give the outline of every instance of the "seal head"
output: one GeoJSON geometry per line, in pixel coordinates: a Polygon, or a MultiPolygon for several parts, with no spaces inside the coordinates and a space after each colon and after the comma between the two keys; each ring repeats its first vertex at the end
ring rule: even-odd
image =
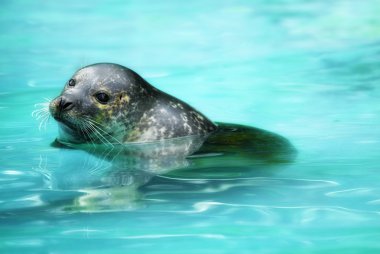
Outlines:
{"type": "Polygon", "coordinates": [[[52,101],[49,106],[50,113],[59,124],[59,141],[69,143],[117,143],[121,144],[129,142],[145,142],[194,135],[206,135],[216,130],[217,126],[202,114],[186,103],[155,88],[133,71],[120,65],[108,63],[100,63],[87,66],[78,70],[68,81],[60,95],[52,101]]]}

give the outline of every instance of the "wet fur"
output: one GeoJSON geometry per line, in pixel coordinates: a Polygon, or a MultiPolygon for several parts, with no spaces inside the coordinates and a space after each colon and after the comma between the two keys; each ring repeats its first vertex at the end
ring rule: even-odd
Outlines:
{"type": "Polygon", "coordinates": [[[87,66],[77,71],[72,77],[76,82],[75,87],[66,86],[60,95],[50,103],[50,113],[59,121],[60,129],[60,140],[67,142],[82,143],[111,143],[144,142],[195,135],[206,135],[216,130],[216,125],[198,111],[186,103],[157,89],[151,85],[135,72],[118,64],[101,63],[87,66]],[[58,116],[59,100],[63,98],[72,102],[75,106],[70,111],[58,116]],[[106,105],[97,102],[93,95],[99,91],[103,91],[111,95],[111,100],[106,105]]]}

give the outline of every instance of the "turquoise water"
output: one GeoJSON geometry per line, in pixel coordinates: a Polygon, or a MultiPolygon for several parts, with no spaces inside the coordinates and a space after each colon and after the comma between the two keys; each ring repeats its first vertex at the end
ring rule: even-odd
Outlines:
{"type": "Polygon", "coordinates": [[[0,155],[0,253],[327,253],[379,253],[380,249],[380,138],[380,92],[378,86],[380,72],[380,0],[294,1],[112,1],[18,1],[0,2],[0,155]],[[76,68],[96,62],[115,62],[132,68],[157,87],[189,103],[215,121],[250,125],[277,133],[287,138],[298,150],[297,158],[292,163],[247,162],[235,157],[211,156],[204,170],[184,163],[181,170],[161,170],[147,175],[137,170],[129,175],[115,176],[112,163],[80,150],[70,150],[49,146],[57,135],[57,126],[53,120],[39,130],[39,122],[31,116],[36,104],[56,96],[76,68]],[[104,184],[115,178],[120,184],[104,184]]]}

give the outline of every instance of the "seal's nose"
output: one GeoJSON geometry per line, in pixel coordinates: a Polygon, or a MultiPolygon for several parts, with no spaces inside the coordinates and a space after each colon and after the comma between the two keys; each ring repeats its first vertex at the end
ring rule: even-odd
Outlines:
{"type": "Polygon", "coordinates": [[[58,104],[58,109],[60,112],[67,111],[73,108],[74,106],[74,104],[63,97],[61,97],[58,104]]]}

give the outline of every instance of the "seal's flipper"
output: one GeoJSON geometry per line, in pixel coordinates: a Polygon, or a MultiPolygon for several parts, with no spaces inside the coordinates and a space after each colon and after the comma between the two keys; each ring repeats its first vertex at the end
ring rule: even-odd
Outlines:
{"type": "Polygon", "coordinates": [[[257,128],[235,124],[223,123],[218,123],[218,130],[209,136],[202,146],[194,155],[209,154],[239,155],[239,157],[243,157],[271,162],[292,162],[295,158],[297,152],[293,145],[285,138],[277,134],[257,128]]]}

